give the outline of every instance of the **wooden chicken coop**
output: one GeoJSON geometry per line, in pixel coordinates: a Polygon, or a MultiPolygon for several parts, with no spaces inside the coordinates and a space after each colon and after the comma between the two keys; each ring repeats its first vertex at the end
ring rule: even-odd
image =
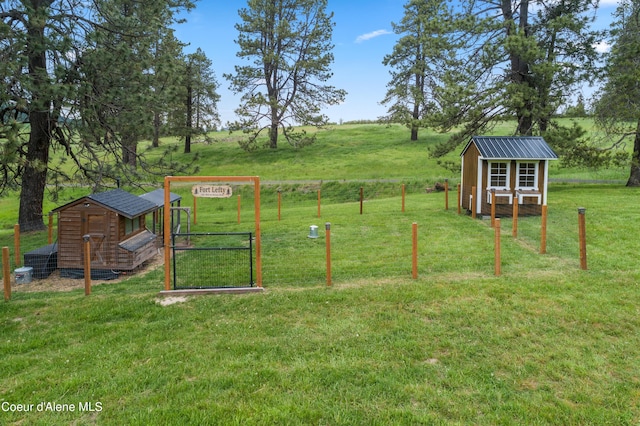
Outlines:
{"type": "Polygon", "coordinates": [[[461,153],[461,207],[480,215],[486,216],[491,214],[491,205],[495,203],[496,216],[513,216],[513,203],[518,203],[520,215],[541,215],[543,205],[547,205],[547,195],[549,162],[558,158],[542,137],[529,136],[515,137],[503,137],[473,136],[461,153]],[[475,200],[472,194],[475,186],[475,200]]]}
{"type": "Polygon", "coordinates": [[[73,276],[83,269],[84,256],[83,251],[83,237],[88,236],[90,243],[92,276],[100,271],[116,274],[120,271],[131,271],[157,254],[157,247],[155,243],[157,236],[146,228],[146,215],[158,209],[155,203],[119,189],[88,195],[53,210],[58,216],[58,251],[57,266],[63,276],[73,276]]]}

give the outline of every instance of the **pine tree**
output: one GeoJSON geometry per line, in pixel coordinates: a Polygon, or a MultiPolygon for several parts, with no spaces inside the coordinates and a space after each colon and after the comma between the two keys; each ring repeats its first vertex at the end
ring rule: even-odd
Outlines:
{"type": "Polygon", "coordinates": [[[546,134],[557,128],[557,123],[551,124],[552,117],[573,93],[576,87],[594,79],[597,55],[594,47],[599,34],[591,29],[593,6],[591,0],[570,0],[559,2],[544,2],[531,0],[494,2],[483,1],[463,1],[460,5],[461,11],[453,22],[451,35],[462,43],[456,50],[456,61],[449,63],[443,75],[443,84],[436,93],[441,108],[434,122],[441,131],[457,130],[448,142],[437,147],[433,152],[437,157],[449,152],[473,135],[487,131],[500,119],[516,118],[514,133],[519,135],[546,134]]]}
{"type": "Polygon", "coordinates": [[[241,145],[246,149],[257,149],[257,139],[265,130],[268,136],[267,146],[276,150],[280,129],[288,142],[299,148],[314,141],[314,136],[292,130],[294,125],[310,125],[321,126],[329,120],[320,111],[324,106],[338,104],[344,100],[346,92],[325,84],[332,75],[330,68],[333,59],[331,38],[333,29],[332,14],[326,14],[327,0],[248,0],[248,7],[239,11],[241,22],[235,25],[239,33],[237,41],[240,49],[236,56],[250,61],[252,65],[236,66],[234,75],[225,74],[234,93],[242,93],[240,108],[236,110],[239,120],[229,125],[233,129],[241,129],[249,134],[248,140],[241,145]]]}
{"type": "Polygon", "coordinates": [[[606,80],[602,90],[597,95],[598,99],[596,103],[595,114],[599,124],[615,139],[612,147],[623,147],[625,142],[629,139],[633,139],[633,152],[631,160],[630,175],[626,186],[640,186],[640,4],[634,0],[623,0],[619,5],[615,15],[616,19],[614,23],[612,32],[613,42],[611,50],[607,56],[605,71],[606,80]]]}
{"type": "MultiPolygon", "coordinates": [[[[6,139],[3,151],[10,149],[15,155],[3,156],[0,161],[2,188],[20,188],[19,224],[24,231],[44,229],[42,207],[47,183],[59,183],[65,175],[62,168],[50,162],[49,154],[51,147],[62,147],[67,159],[71,158],[82,173],[95,183],[110,174],[97,150],[90,150],[94,144],[103,150],[115,146],[122,152],[109,151],[128,162],[137,157],[134,145],[140,130],[133,127],[145,114],[136,103],[144,96],[150,83],[144,75],[144,47],[149,47],[148,30],[171,23],[177,9],[194,7],[190,0],[171,0],[151,2],[141,2],[130,0],[97,0],[90,2],[79,0],[23,0],[0,2],[0,58],[4,89],[0,104],[3,108],[0,135],[6,139]],[[87,77],[93,77],[103,91],[98,99],[87,77]],[[101,59],[93,54],[108,40],[101,59]],[[15,118],[28,116],[28,125],[22,125],[15,118]],[[128,81],[124,76],[126,70],[135,74],[128,81]],[[119,122],[113,118],[116,111],[122,114],[119,122]],[[114,83],[117,87],[107,87],[106,82],[114,83]],[[112,95],[109,103],[106,97],[107,92],[112,95]],[[131,63],[122,64],[124,57],[131,63]],[[112,145],[107,143],[115,140],[119,143],[112,145]],[[116,70],[117,63],[123,67],[116,70]]],[[[111,173],[112,178],[121,177],[111,173]]]]}
{"type": "Polygon", "coordinates": [[[183,92],[185,107],[183,132],[185,140],[184,153],[191,153],[191,135],[205,134],[208,129],[215,128],[219,122],[217,107],[219,96],[216,92],[218,85],[212,66],[211,60],[206,57],[205,52],[198,48],[194,53],[187,55],[184,65],[184,83],[183,92]]]}
{"type": "Polygon", "coordinates": [[[395,45],[392,53],[384,57],[383,64],[390,67],[391,80],[387,85],[387,92],[381,104],[390,104],[387,116],[382,120],[403,123],[411,130],[410,140],[417,141],[419,128],[427,126],[429,112],[436,107],[435,91],[441,82],[441,72],[454,46],[447,34],[452,14],[447,8],[447,2],[440,0],[411,0],[404,5],[405,13],[400,23],[392,25],[395,33],[402,36],[395,45]]]}

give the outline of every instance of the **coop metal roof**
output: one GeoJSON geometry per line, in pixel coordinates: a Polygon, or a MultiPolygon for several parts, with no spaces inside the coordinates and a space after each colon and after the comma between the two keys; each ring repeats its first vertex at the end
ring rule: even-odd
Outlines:
{"type": "Polygon", "coordinates": [[[120,189],[116,189],[104,192],[92,194],[86,197],[109,208],[126,217],[131,219],[154,210],[158,207],[154,203],[120,189]]]}
{"type": "Polygon", "coordinates": [[[539,160],[548,159],[550,160],[559,158],[542,137],[536,136],[503,137],[487,136],[473,136],[460,155],[464,155],[469,146],[473,143],[479,151],[482,158],[489,159],[535,159],[539,160]]]}
{"type": "Polygon", "coordinates": [[[130,219],[137,217],[155,210],[158,208],[154,203],[120,189],[116,189],[105,192],[95,193],[90,195],[73,201],[53,209],[52,212],[57,212],[63,210],[69,206],[77,204],[77,203],[87,199],[103,206],[104,207],[130,219]]]}
{"type": "MultiPolygon", "coordinates": [[[[140,195],[141,198],[145,199],[154,203],[158,207],[164,207],[164,189],[156,189],[156,190],[140,195]]],[[[170,195],[170,203],[173,204],[173,203],[181,200],[181,196],[171,192],[170,195]]]]}

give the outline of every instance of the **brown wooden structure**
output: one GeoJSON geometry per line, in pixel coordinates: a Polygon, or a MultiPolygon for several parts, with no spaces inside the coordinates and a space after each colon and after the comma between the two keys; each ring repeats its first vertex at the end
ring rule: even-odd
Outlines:
{"type": "Polygon", "coordinates": [[[83,250],[83,236],[88,235],[91,243],[91,269],[98,271],[131,271],[157,254],[156,235],[145,227],[145,216],[158,208],[154,203],[120,189],[89,195],[52,210],[58,215],[58,256],[57,265],[59,269],[77,270],[83,268],[84,257],[83,250]]]}
{"type": "Polygon", "coordinates": [[[460,203],[461,207],[482,216],[491,215],[492,204],[495,203],[495,215],[500,216],[513,216],[513,203],[518,203],[520,215],[541,215],[542,206],[547,204],[548,173],[549,161],[559,158],[541,137],[499,137],[473,136],[461,153],[461,190],[460,203]],[[473,192],[474,186],[476,188],[474,201],[473,192]]]}

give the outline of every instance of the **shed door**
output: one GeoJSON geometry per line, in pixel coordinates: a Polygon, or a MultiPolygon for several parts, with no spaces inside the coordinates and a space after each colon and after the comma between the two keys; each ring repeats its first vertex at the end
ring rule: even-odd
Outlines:
{"type": "MultiPolygon", "coordinates": [[[[83,217],[83,224],[82,235],[90,235],[91,260],[91,266],[103,266],[107,264],[106,251],[106,241],[107,217],[106,212],[84,212],[83,217]]],[[[82,259],[84,260],[84,253],[83,251],[82,259]]]]}

